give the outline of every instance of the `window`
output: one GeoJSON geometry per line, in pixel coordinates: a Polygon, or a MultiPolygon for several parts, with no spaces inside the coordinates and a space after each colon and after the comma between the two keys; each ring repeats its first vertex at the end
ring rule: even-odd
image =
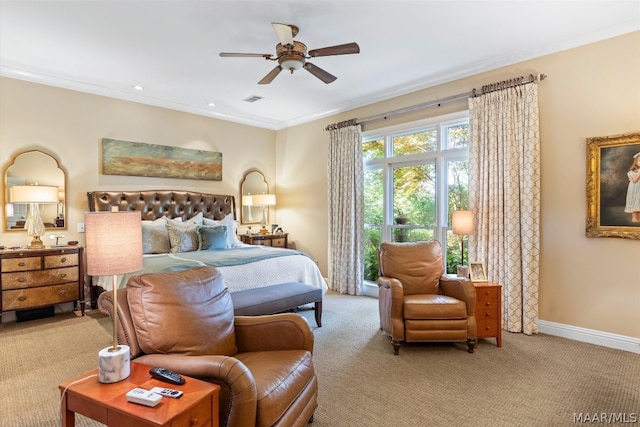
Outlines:
{"type": "Polygon", "coordinates": [[[363,135],[365,248],[365,280],[374,281],[378,278],[377,248],[383,241],[412,241],[436,239],[442,243],[446,261],[446,271],[454,274],[460,261],[460,237],[451,233],[451,211],[468,208],[468,151],[469,135],[468,112],[464,112],[391,128],[368,132],[363,135]]]}

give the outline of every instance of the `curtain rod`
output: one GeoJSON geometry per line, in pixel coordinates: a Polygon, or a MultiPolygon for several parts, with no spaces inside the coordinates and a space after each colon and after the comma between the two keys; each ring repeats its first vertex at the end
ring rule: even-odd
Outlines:
{"type": "Polygon", "coordinates": [[[390,118],[394,116],[445,104],[467,98],[476,97],[492,92],[508,88],[544,80],[547,76],[540,73],[536,75],[523,76],[502,81],[482,86],[479,91],[474,88],[469,92],[456,95],[441,99],[399,109],[359,119],[353,119],[329,125],[325,127],[325,131],[331,130],[377,120],[390,118]]]}

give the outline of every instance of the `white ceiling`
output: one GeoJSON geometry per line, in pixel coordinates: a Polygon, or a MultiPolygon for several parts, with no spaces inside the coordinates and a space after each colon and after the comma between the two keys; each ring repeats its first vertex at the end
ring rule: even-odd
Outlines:
{"type": "Polygon", "coordinates": [[[635,31],[640,29],[640,0],[554,1],[530,0],[490,1],[486,0],[362,1],[301,0],[293,1],[106,1],[102,0],[68,1],[0,1],[0,75],[244,123],[270,129],[280,129],[520,61],[635,31]],[[296,40],[304,42],[310,50],[355,41],[360,45],[361,54],[313,58],[309,61],[339,78],[327,85],[303,69],[291,75],[284,71],[269,85],[257,84],[277,63],[258,58],[220,58],[219,52],[274,53],[278,39],[270,23],[274,22],[294,24],[301,28],[296,40]],[[265,98],[252,104],[242,101],[254,94],[265,98]],[[144,91],[134,90],[133,85],[143,85],[144,91]]]}

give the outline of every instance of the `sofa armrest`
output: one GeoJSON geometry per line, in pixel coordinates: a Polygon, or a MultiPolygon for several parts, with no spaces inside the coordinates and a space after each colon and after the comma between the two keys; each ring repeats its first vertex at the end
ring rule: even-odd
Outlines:
{"type": "Polygon", "coordinates": [[[471,281],[465,278],[454,278],[447,276],[441,276],[439,284],[442,294],[452,297],[465,302],[467,307],[467,312],[469,316],[475,316],[476,304],[476,292],[475,287],[471,281]]]}
{"type": "Polygon", "coordinates": [[[231,356],[211,355],[191,356],[175,354],[149,354],[136,358],[134,362],[153,367],[161,367],[194,378],[220,385],[222,389],[220,395],[220,414],[221,425],[233,425],[246,426],[255,424],[257,409],[257,390],[254,377],[247,367],[239,360],[231,356]],[[223,390],[229,392],[224,394],[223,390]]]}
{"type": "Polygon", "coordinates": [[[283,313],[274,315],[252,316],[235,316],[235,325],[236,343],[239,353],[260,351],[291,350],[303,349],[313,353],[314,337],[310,325],[304,317],[294,313],[283,313]]]}
{"type": "Polygon", "coordinates": [[[404,321],[403,317],[404,303],[404,289],[400,280],[389,277],[381,276],[378,278],[379,294],[379,306],[381,322],[381,328],[386,332],[390,334],[394,340],[404,340],[404,321]]]}

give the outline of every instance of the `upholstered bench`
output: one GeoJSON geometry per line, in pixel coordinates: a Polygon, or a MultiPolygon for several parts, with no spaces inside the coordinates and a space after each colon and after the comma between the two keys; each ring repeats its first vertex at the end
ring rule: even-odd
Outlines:
{"type": "Polygon", "coordinates": [[[318,327],[321,327],[322,305],[322,289],[306,284],[295,282],[289,282],[269,286],[238,291],[229,293],[233,302],[235,315],[264,315],[278,313],[297,309],[299,307],[307,304],[314,303],[315,319],[318,327]]]}

